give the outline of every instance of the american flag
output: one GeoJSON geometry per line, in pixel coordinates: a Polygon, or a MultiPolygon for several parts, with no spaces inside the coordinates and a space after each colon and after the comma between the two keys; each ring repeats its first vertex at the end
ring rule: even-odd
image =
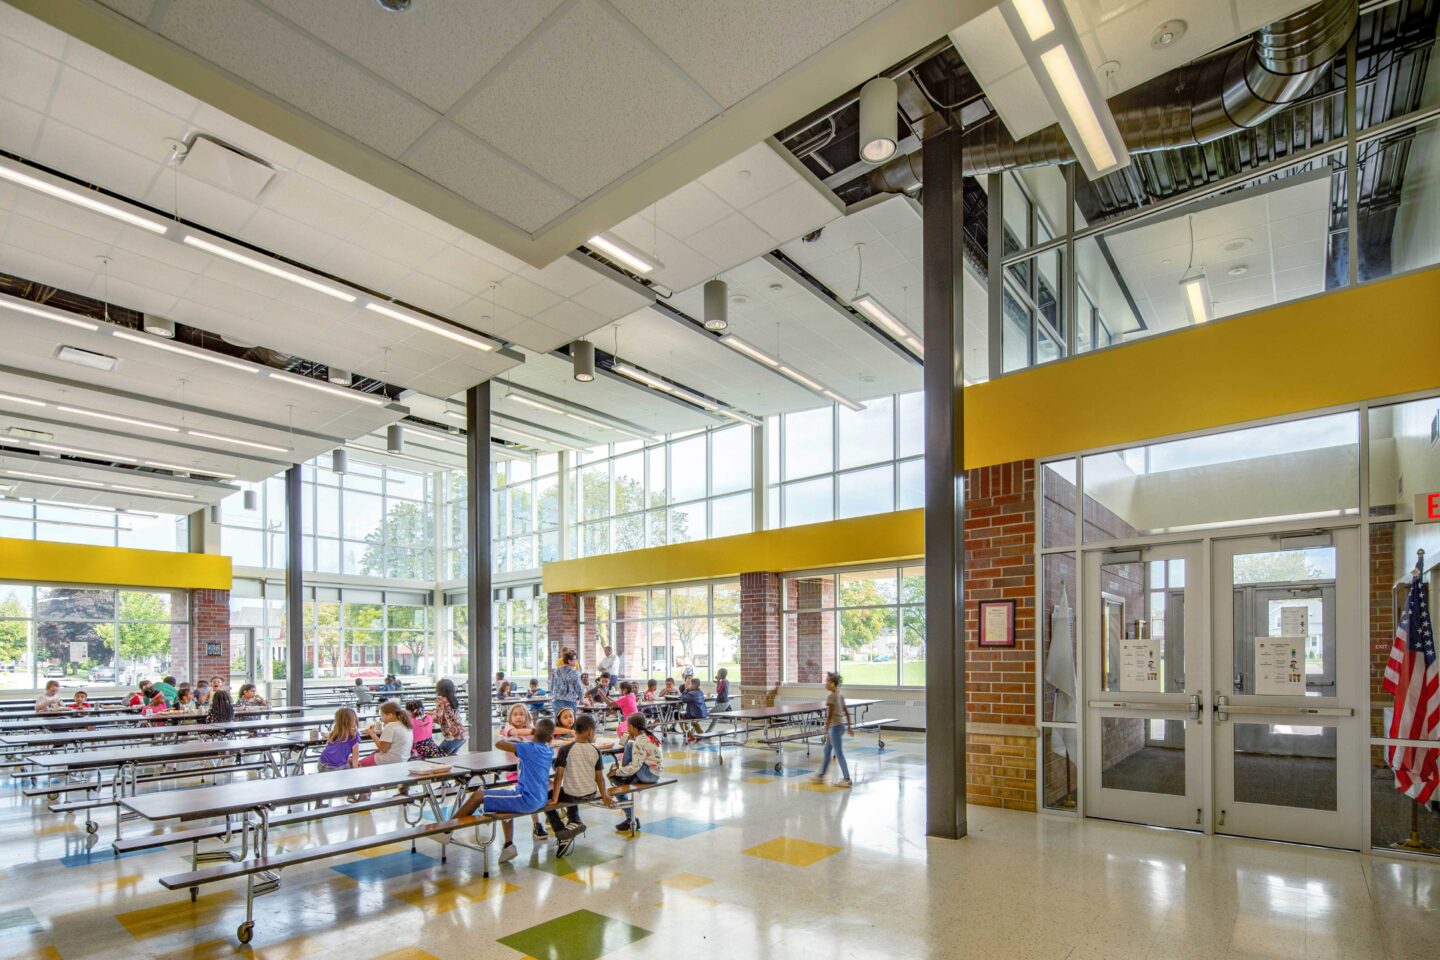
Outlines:
{"type": "Polygon", "coordinates": [[[1437,749],[1394,746],[1387,748],[1387,762],[1394,772],[1396,789],[1420,803],[1428,802],[1440,787],[1440,667],[1428,607],[1428,589],[1418,568],[1414,573],[1384,676],[1384,689],[1396,697],[1387,736],[1393,739],[1437,741],[1437,749]]]}

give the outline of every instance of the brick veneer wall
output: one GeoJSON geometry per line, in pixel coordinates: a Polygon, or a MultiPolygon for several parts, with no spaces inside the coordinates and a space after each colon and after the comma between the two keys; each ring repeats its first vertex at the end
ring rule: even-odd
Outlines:
{"type": "Polygon", "coordinates": [[[775,573],[760,572],[741,574],[741,601],[740,645],[742,706],[746,708],[772,706],[781,683],[781,576],[775,573]]]}
{"type": "Polygon", "coordinates": [[[1372,524],[1370,528],[1370,552],[1368,568],[1368,626],[1370,650],[1370,692],[1372,707],[1370,723],[1371,736],[1386,737],[1384,710],[1395,698],[1383,690],[1383,677],[1394,641],[1397,625],[1395,621],[1395,524],[1372,524]]]}
{"type": "Polygon", "coordinates": [[[188,627],[172,629],[170,672],[182,681],[188,680],[209,679],[218,676],[229,680],[231,663],[230,638],[230,591],[214,589],[189,590],[188,600],[189,604],[188,627]],[[215,653],[207,653],[207,644],[214,644],[215,653]]]}
{"type": "Polygon", "coordinates": [[[802,683],[823,683],[828,672],[834,671],[836,667],[834,578],[827,576],[789,581],[795,602],[795,639],[793,651],[796,665],[794,681],[802,683]]]}
{"type": "MultiPolygon", "coordinates": [[[[563,648],[578,650],[579,642],[579,610],[578,595],[571,593],[547,593],[547,637],[551,650],[557,650],[563,648]]],[[[554,657],[547,656],[547,671],[554,669],[554,657]]]]}

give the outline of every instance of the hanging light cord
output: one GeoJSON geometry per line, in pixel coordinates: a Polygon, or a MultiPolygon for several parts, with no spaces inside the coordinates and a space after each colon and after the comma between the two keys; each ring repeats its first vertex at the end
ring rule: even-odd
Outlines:
{"type": "Polygon", "coordinates": [[[1187,223],[1189,230],[1189,255],[1186,274],[1187,278],[1193,267],[1194,243],[1193,224],[1193,215],[1187,215],[1187,223]]]}
{"type": "Polygon", "coordinates": [[[856,243],[855,247],[857,255],[857,277],[855,289],[852,300],[859,297],[861,291],[863,276],[863,243],[856,243]]]}

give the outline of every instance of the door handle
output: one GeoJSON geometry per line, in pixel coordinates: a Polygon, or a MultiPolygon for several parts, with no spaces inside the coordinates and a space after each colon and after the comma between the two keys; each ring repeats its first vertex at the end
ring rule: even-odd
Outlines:
{"type": "Polygon", "coordinates": [[[1227,721],[1229,716],[1228,711],[1229,705],[1228,696],[1217,694],[1214,707],[1216,723],[1227,721]]]}
{"type": "Polygon", "coordinates": [[[1200,721],[1203,710],[1203,703],[1200,693],[1194,693],[1189,696],[1188,701],[1188,719],[1194,721],[1200,721]]]}

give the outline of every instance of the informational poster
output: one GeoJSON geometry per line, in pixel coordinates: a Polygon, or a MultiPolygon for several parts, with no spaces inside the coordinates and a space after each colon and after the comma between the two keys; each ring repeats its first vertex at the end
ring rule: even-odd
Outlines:
{"type": "Polygon", "coordinates": [[[1261,695],[1290,696],[1305,696],[1305,690],[1303,653],[1304,643],[1301,637],[1256,637],[1255,643],[1256,677],[1255,693],[1261,695]]]}
{"type": "Polygon", "coordinates": [[[1309,636],[1308,607],[1303,605],[1281,606],[1281,627],[1280,632],[1281,636],[1289,638],[1305,638],[1309,636]]]}
{"type": "Polygon", "coordinates": [[[69,660],[72,662],[85,662],[88,658],[88,641],[71,641],[69,644],[69,660]]]}
{"type": "Polygon", "coordinates": [[[1120,640],[1120,690],[1130,692],[1161,692],[1159,641],[1153,638],[1128,638],[1120,640]]]}

